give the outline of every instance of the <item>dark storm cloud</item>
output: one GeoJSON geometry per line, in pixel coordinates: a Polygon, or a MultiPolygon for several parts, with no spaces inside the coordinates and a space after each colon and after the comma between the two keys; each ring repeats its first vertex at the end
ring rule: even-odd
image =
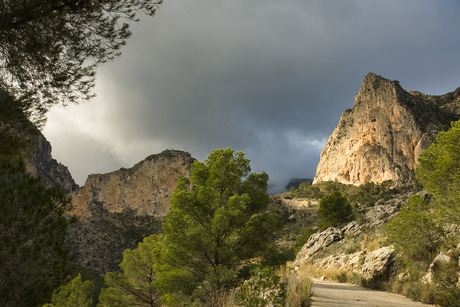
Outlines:
{"type": "MultiPolygon", "coordinates": [[[[314,1],[215,1],[211,0],[177,1],[166,1],[156,16],[133,26],[134,36],[129,40],[121,58],[101,68],[97,78],[97,99],[89,104],[99,104],[100,114],[93,124],[94,142],[101,144],[101,152],[111,152],[115,170],[115,161],[122,161],[129,166],[148,155],[169,148],[187,150],[200,160],[204,160],[212,148],[230,147],[246,152],[254,171],[267,171],[273,183],[283,187],[290,177],[313,177],[321,148],[337,123],[343,110],[353,106],[353,100],[365,75],[371,71],[391,79],[398,79],[404,88],[439,94],[454,90],[459,84],[460,76],[458,3],[454,1],[405,0],[373,1],[318,0],[314,1]]],[[[72,168],[73,161],[70,155],[58,158],[72,168]]],[[[64,141],[56,137],[53,141],[55,152],[64,141]]],[[[87,107],[80,117],[92,110],[87,107]]]]}

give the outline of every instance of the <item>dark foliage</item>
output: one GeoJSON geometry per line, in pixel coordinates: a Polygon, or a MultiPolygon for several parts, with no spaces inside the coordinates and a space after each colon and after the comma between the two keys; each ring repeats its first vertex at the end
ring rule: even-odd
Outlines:
{"type": "Polygon", "coordinates": [[[77,102],[91,98],[94,95],[90,92],[94,85],[95,71],[97,66],[120,55],[120,48],[126,44],[126,39],[131,35],[128,22],[138,21],[138,14],[142,12],[153,16],[162,0],[101,0],[97,1],[79,0],[30,0],[26,1],[6,0],[0,2],[0,87],[12,95],[22,110],[38,125],[44,121],[44,115],[51,105],[58,103],[77,102]]]}
{"type": "Polygon", "coordinates": [[[1,162],[0,167],[0,275],[0,301],[2,306],[34,306],[47,301],[52,292],[64,279],[69,272],[68,252],[65,243],[67,228],[67,220],[62,216],[69,200],[60,186],[48,187],[43,186],[38,179],[26,173],[23,163],[13,163],[1,162]]]}

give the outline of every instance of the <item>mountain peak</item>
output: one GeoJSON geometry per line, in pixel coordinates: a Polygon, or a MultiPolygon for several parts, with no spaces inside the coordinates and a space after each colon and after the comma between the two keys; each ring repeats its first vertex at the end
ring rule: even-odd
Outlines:
{"type": "Polygon", "coordinates": [[[418,155],[432,143],[439,132],[448,129],[451,121],[460,119],[460,96],[455,92],[440,96],[427,95],[403,90],[398,81],[392,81],[370,72],[364,79],[361,87],[355,99],[354,107],[345,111],[342,115],[340,121],[323,149],[314,182],[327,181],[337,181],[347,184],[359,185],[368,182],[380,183],[384,181],[391,180],[398,184],[408,183],[415,179],[414,171],[418,164],[418,155]]]}

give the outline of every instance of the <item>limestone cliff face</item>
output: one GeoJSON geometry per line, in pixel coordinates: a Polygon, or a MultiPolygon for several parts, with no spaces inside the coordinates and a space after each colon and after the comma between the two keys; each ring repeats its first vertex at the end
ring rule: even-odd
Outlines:
{"type": "Polygon", "coordinates": [[[51,144],[47,140],[40,132],[28,136],[29,141],[33,150],[29,158],[26,163],[26,167],[27,171],[35,176],[39,176],[44,183],[51,185],[56,183],[62,185],[67,192],[75,191],[78,187],[69,171],[67,167],[53,159],[51,154],[52,150],[51,144]]]}
{"type": "Polygon", "coordinates": [[[169,201],[177,184],[179,175],[186,177],[190,176],[190,167],[194,160],[189,153],[172,150],[167,150],[159,154],[150,156],[132,167],[128,169],[123,168],[119,170],[106,174],[95,174],[89,176],[84,186],[72,195],[72,202],[73,208],[71,214],[79,216],[87,216],[91,214],[92,208],[104,209],[110,213],[121,213],[126,211],[133,212],[138,216],[149,216],[164,217],[170,209],[170,205],[169,201]]]}
{"type": "Polygon", "coordinates": [[[339,122],[322,151],[315,178],[314,183],[325,181],[337,181],[341,183],[359,185],[368,182],[380,183],[387,180],[392,180],[397,184],[404,184],[415,179],[414,171],[418,164],[418,155],[432,143],[439,132],[449,128],[451,122],[460,119],[460,87],[454,92],[439,96],[426,95],[418,92],[405,92],[397,81],[390,81],[370,72],[366,77],[355,99],[354,107],[344,111],[339,122]]]}

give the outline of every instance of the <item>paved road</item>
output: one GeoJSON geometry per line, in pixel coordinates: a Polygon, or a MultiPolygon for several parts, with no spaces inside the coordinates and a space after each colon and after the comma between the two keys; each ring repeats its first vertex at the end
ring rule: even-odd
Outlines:
{"type": "Polygon", "coordinates": [[[333,282],[321,281],[315,280],[313,286],[312,307],[333,307],[337,306],[344,307],[364,306],[401,307],[424,307],[433,306],[411,301],[406,297],[394,294],[366,289],[358,286],[333,282]]]}

